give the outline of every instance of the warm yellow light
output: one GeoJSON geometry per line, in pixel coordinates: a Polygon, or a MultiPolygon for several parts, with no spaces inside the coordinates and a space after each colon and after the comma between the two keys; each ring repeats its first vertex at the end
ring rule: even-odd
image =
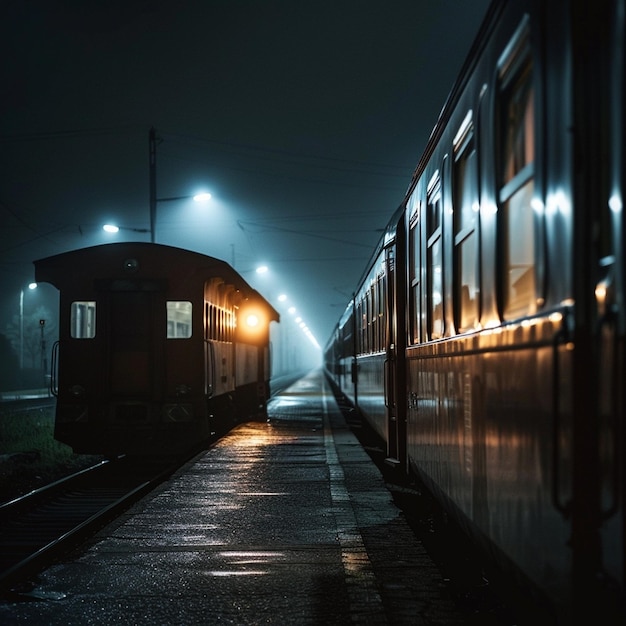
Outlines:
{"type": "Polygon", "coordinates": [[[248,327],[255,328],[259,326],[260,322],[260,321],[259,317],[255,314],[249,314],[246,319],[246,323],[248,327]]]}

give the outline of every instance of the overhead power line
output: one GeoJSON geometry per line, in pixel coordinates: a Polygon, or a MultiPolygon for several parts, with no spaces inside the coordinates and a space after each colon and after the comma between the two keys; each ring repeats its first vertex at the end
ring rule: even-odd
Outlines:
{"type": "Polygon", "coordinates": [[[36,141],[52,139],[74,138],[83,137],[107,135],[119,134],[142,131],[145,129],[138,125],[124,125],[126,126],[106,127],[83,129],[70,129],[50,131],[45,131],[22,133],[7,135],[0,135],[0,143],[18,142],[25,141],[36,141]]]}

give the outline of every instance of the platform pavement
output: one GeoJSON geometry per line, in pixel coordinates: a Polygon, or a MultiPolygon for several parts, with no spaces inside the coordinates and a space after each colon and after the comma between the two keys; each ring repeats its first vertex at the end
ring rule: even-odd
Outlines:
{"type": "Polygon", "coordinates": [[[313,372],[271,400],[268,423],[249,423],[239,426],[209,450],[194,459],[115,522],[101,530],[90,543],[44,572],[29,601],[0,604],[0,623],[37,625],[112,624],[162,625],[223,624],[359,624],[466,625],[467,618],[448,597],[440,573],[395,506],[379,472],[348,427],[321,372],[313,372]]]}

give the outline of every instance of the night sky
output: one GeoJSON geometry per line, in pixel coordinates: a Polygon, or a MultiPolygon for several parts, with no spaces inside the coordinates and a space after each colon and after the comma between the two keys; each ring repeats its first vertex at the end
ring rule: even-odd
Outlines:
{"type": "MultiPolygon", "coordinates": [[[[4,8],[0,28],[0,279],[3,294],[0,309],[0,334],[18,311],[19,293],[33,278],[33,260],[73,249],[112,241],[149,240],[149,234],[123,230],[113,236],[102,231],[102,224],[113,221],[127,228],[149,228],[148,137],[150,126],[157,128],[157,198],[190,195],[201,189],[211,192],[213,200],[205,206],[186,200],[158,203],[156,242],[187,248],[229,261],[269,299],[285,292],[322,345],[326,342],[391,214],[402,200],[413,170],[489,4],[487,0],[178,0],[23,0],[4,8]],[[261,278],[252,271],[261,262],[271,270],[261,278]]],[[[46,294],[25,296],[25,310],[46,294]]]]}

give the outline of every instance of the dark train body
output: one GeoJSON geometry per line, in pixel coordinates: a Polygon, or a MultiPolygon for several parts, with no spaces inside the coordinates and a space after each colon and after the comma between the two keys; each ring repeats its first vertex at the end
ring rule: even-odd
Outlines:
{"type": "Polygon", "coordinates": [[[576,617],[624,615],[624,374],[626,319],[624,194],[625,190],[625,0],[595,2],[506,0],[493,2],[414,173],[407,195],[392,220],[324,351],[328,375],[387,442],[389,462],[419,475],[472,536],[547,601],[560,623],[570,623],[576,617]]]}
{"type": "Polygon", "coordinates": [[[57,397],[55,438],[71,446],[75,452],[111,455],[174,455],[190,449],[247,417],[264,413],[269,385],[269,325],[279,314],[226,263],[198,253],[157,244],[139,243],[118,243],[77,250],[36,261],[36,280],[54,284],[60,291],[59,340],[53,351],[53,391],[57,397]]]}

